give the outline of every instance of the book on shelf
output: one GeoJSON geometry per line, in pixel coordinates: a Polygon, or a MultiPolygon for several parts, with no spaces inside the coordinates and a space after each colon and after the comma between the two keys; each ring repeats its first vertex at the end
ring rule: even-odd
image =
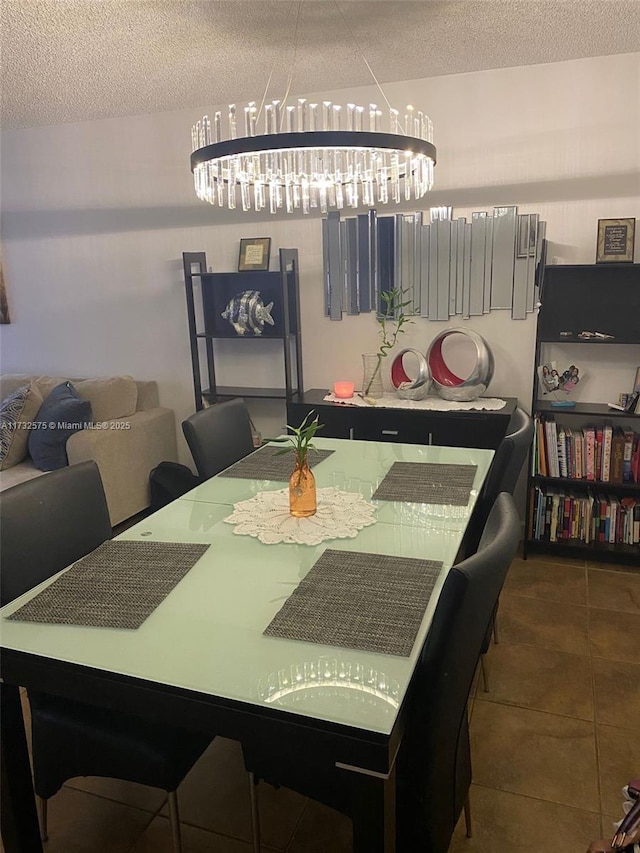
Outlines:
{"type": "Polygon", "coordinates": [[[611,448],[611,462],[610,479],[612,483],[622,484],[624,475],[624,460],[625,434],[621,427],[615,427],[613,434],[611,448]]]}
{"type": "Polygon", "coordinates": [[[603,433],[601,453],[601,475],[600,479],[604,482],[609,482],[610,478],[610,466],[613,428],[610,423],[605,423],[603,426],[603,433]]]}

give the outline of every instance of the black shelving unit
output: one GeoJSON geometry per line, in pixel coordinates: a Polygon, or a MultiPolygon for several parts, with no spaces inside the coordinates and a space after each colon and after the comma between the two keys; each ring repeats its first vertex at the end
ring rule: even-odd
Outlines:
{"type": "MultiPolygon", "coordinates": [[[[640,364],[640,264],[599,264],[594,265],[550,266],[545,269],[540,296],[541,306],[538,317],[533,384],[532,414],[546,420],[553,418],[556,422],[570,428],[572,423],[578,428],[581,422],[598,426],[610,421],[640,434],[640,416],[611,409],[603,402],[583,402],[571,407],[553,407],[549,401],[538,399],[538,386],[537,366],[545,362],[544,345],[625,345],[630,347],[630,365],[640,364]],[[578,336],[583,331],[602,332],[613,337],[605,339],[583,339],[578,336]]],[[[534,538],[534,513],[536,488],[546,496],[550,488],[563,490],[577,496],[602,495],[619,498],[634,497],[640,505],[640,482],[616,482],[545,476],[533,472],[533,457],[529,457],[529,469],[524,556],[531,550],[608,562],[630,563],[640,566],[640,545],[563,538],[558,541],[534,538]]]]}
{"type": "Polygon", "coordinates": [[[206,253],[202,252],[183,253],[183,261],[195,404],[196,410],[202,410],[205,401],[214,403],[235,397],[259,399],[287,400],[303,389],[299,296],[298,253],[296,249],[279,249],[280,271],[255,271],[231,273],[207,273],[206,253]],[[265,356],[261,341],[276,340],[281,344],[283,375],[283,387],[221,386],[216,383],[216,340],[233,340],[239,342],[233,346],[253,347],[256,359],[265,356]],[[274,303],[272,314],[274,325],[265,324],[262,334],[239,335],[222,315],[228,303],[234,296],[249,290],[259,291],[264,304],[274,303]],[[196,290],[200,293],[200,311],[196,310],[196,290]],[[203,387],[203,361],[208,385],[203,387]]]}

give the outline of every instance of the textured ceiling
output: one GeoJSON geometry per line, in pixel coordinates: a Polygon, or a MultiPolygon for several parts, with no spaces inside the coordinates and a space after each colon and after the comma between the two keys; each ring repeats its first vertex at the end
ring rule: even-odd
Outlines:
{"type": "Polygon", "coordinates": [[[360,55],[364,53],[381,83],[386,82],[640,50],[640,2],[636,0],[428,0],[302,0],[129,0],[2,0],[1,9],[2,83],[2,123],[5,128],[64,123],[260,99],[273,67],[271,97],[283,96],[292,62],[295,24],[299,9],[298,45],[291,90],[296,95],[371,83],[371,77],[360,55]]]}

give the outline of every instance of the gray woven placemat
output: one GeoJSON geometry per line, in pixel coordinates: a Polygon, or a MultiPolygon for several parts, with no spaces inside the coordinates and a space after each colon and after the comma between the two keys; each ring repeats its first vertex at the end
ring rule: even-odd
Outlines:
{"type": "Polygon", "coordinates": [[[187,573],[208,548],[206,544],[124,541],[107,541],[71,567],[65,574],[11,615],[8,619],[32,622],[135,629],[139,627],[187,573]]]}
{"type": "Polygon", "coordinates": [[[477,469],[476,465],[420,463],[395,462],[389,470],[373,495],[374,500],[399,501],[467,506],[477,469]]]}
{"type": "MultiPolygon", "coordinates": [[[[267,446],[247,456],[223,472],[218,476],[252,479],[270,480],[288,482],[293,470],[295,462],[293,452],[276,456],[281,448],[267,446]]],[[[309,467],[313,468],[333,453],[333,450],[310,450],[308,456],[309,467]]]]}
{"type": "Polygon", "coordinates": [[[326,549],[263,633],[268,636],[403,656],[409,656],[436,580],[442,568],[441,562],[376,554],[326,549]]]}

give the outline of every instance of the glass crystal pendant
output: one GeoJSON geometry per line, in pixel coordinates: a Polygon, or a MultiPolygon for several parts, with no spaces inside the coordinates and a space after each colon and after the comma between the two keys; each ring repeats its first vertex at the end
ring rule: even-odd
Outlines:
{"type": "Polygon", "coordinates": [[[324,214],[330,209],[354,208],[421,198],[431,189],[436,158],[432,123],[424,113],[407,106],[402,126],[399,111],[391,107],[386,115],[374,103],[365,107],[349,103],[345,107],[327,100],[318,105],[299,98],[295,106],[277,100],[266,105],[262,118],[253,101],[241,108],[234,104],[229,105],[225,127],[222,111],[215,112],[213,130],[208,115],[193,126],[191,164],[197,197],[212,204],[232,210],[238,203],[244,211],[269,209],[271,213],[317,210],[324,214]]]}

